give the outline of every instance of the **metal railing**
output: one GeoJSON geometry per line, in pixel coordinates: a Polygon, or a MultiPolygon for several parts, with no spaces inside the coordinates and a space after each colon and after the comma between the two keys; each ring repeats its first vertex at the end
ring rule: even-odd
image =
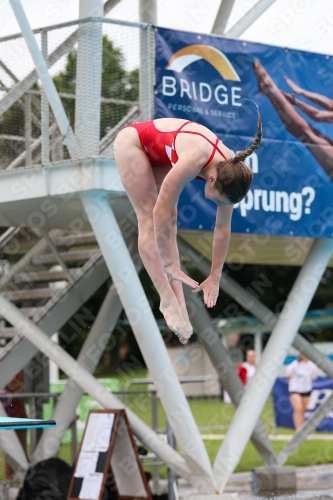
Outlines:
{"type": "MultiPolygon", "coordinates": [[[[35,37],[39,40],[40,49],[53,75],[59,74],[59,65],[62,58],[68,56],[75,46],[78,31],[72,29],[88,23],[101,23],[103,27],[103,36],[122,54],[124,71],[138,70],[138,98],[129,97],[123,98],[117,94],[121,81],[113,81],[111,73],[108,78],[110,81],[108,86],[104,86],[107,91],[107,97],[101,96],[100,102],[106,112],[101,135],[101,152],[109,156],[113,155],[112,146],[106,153],[103,140],[108,138],[109,132],[105,126],[105,121],[112,117],[109,123],[112,133],[111,142],[122,127],[133,120],[147,120],[153,118],[154,86],[154,46],[153,27],[145,23],[135,23],[103,18],[91,17],[34,30],[35,37]],[[113,35],[114,27],[122,33],[116,37],[113,35]],[[125,117],[126,123],[122,123],[125,117]]],[[[31,61],[30,54],[21,42],[22,33],[0,38],[0,68],[5,80],[1,76],[0,91],[4,96],[0,101],[0,115],[4,114],[14,105],[23,112],[24,130],[17,124],[17,133],[14,129],[9,133],[5,130],[1,132],[0,140],[5,144],[4,148],[8,153],[3,160],[4,164],[1,168],[12,169],[22,165],[43,164],[51,162],[50,156],[52,152],[52,161],[61,161],[66,153],[62,136],[52,113],[49,112],[49,106],[43,89],[31,88],[37,83],[38,78],[31,61]],[[25,63],[19,67],[15,59],[11,60],[9,56],[10,52],[21,53],[25,63]]],[[[67,102],[75,100],[75,90],[73,91],[59,91],[60,98],[67,102]]]]}

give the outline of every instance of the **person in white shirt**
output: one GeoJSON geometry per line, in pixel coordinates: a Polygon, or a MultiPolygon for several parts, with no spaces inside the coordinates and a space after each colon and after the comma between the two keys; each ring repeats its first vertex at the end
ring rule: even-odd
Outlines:
{"type": "Polygon", "coordinates": [[[246,352],[246,361],[242,363],[239,366],[237,370],[239,376],[244,386],[246,387],[256,371],[257,368],[256,363],[256,352],[251,349],[246,352]]]}
{"type": "Polygon", "coordinates": [[[294,425],[296,430],[300,428],[304,422],[304,417],[307,406],[312,389],[313,380],[315,380],[317,376],[317,372],[316,365],[310,361],[302,354],[300,354],[297,359],[288,366],[286,375],[290,385],[288,386],[290,399],[293,409],[293,417],[294,425]]]}

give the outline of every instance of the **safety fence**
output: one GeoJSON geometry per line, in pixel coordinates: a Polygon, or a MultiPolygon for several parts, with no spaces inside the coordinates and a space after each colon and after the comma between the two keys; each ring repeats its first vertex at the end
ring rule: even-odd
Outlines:
{"type": "MultiPolygon", "coordinates": [[[[153,44],[152,27],[146,24],[125,22],[104,18],[91,18],[52,26],[34,31],[36,41],[49,67],[50,72],[72,127],[75,121],[75,103],[77,86],[81,84],[80,91],[85,91],[87,98],[85,120],[89,120],[90,115],[100,109],[100,155],[109,157],[113,157],[113,142],[119,130],[128,123],[139,119],[149,119],[152,115],[153,91],[153,44]],[[81,88],[83,84],[76,79],[77,43],[81,33],[92,23],[100,25],[102,32],[102,82],[100,102],[93,102],[88,88],[81,88]]],[[[21,34],[0,38],[0,148],[1,152],[0,169],[11,169],[22,166],[59,161],[70,157],[55,119],[50,109],[28,48],[21,34]]],[[[91,78],[95,78],[92,70],[91,78]]]]}

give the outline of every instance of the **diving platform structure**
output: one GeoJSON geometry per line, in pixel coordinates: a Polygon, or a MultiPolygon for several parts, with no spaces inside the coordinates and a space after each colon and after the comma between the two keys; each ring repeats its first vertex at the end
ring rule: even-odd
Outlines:
{"type": "MultiPolygon", "coordinates": [[[[0,380],[3,387],[38,354],[44,356],[58,365],[68,376],[67,388],[57,402],[52,416],[58,427],[44,430],[32,457],[32,464],[56,455],[63,436],[74,416],[77,405],[83,393],[88,393],[105,408],[125,408],[124,404],[98,382],[92,375],[121,313],[124,309],[155,385],[182,454],[160,439],[157,434],[132,411],[126,408],[134,434],[173,471],[190,482],[202,497],[220,496],[240,457],[247,442],[250,438],[268,466],[281,466],[294,448],[298,446],[314,428],[322,410],[318,409],[301,434],[296,434],[288,450],[276,457],[259,416],[290,345],[303,352],[333,378],[333,363],[297,333],[322,276],[331,260],[333,240],[310,241],[304,253],[303,265],[283,310],[278,317],[258,300],[255,295],[244,289],[227,275],[221,277],[220,288],[273,331],[253,381],[245,392],[200,298],[186,289],[186,298],[193,312],[191,321],[237,411],[212,468],[200,434],[169,357],[138,275],[142,265],[137,250],[137,225],[135,215],[122,186],[112,154],[112,145],[118,130],[128,122],[153,118],[152,26],[148,24],[120,23],[138,29],[141,53],[139,104],[128,103],[130,109],[121,116],[118,123],[100,140],[100,114],[102,59],[102,26],[105,21],[102,15],[118,1],[81,0],[78,28],[52,52],[48,52],[47,29],[41,31],[41,43],[39,48],[19,0],[9,0],[36,68],[10,89],[0,102],[0,113],[4,113],[25,96],[38,79],[42,82],[40,164],[33,164],[30,138],[24,154],[0,173],[0,225],[9,228],[0,238],[0,247],[9,250],[24,245],[24,255],[0,278],[0,335],[5,343],[0,352],[0,380]],[[78,356],[75,360],[50,338],[84,305],[93,293],[108,279],[110,286],[104,301],[78,356]],[[77,44],[74,133],[48,69],[77,44]],[[50,162],[50,149],[63,140],[70,158],[55,162],[50,162]],[[28,157],[27,166],[19,166],[28,157]],[[54,114],[49,116],[49,104],[54,114]]],[[[195,235],[182,232],[178,238],[179,251],[206,275],[210,273],[209,238],[203,252],[195,235]]],[[[14,469],[23,474],[30,467],[15,433],[9,430],[7,442],[0,441],[0,448],[14,469]]],[[[29,118],[25,131],[30,133],[32,92],[25,109],[29,118]]]]}
{"type": "Polygon", "coordinates": [[[118,202],[114,204],[116,216],[130,210],[130,205],[120,179],[114,159],[99,157],[87,158],[18,168],[7,171],[0,171],[0,197],[1,201],[0,216],[0,227],[22,226],[49,229],[67,229],[75,217],[81,218],[80,229],[87,231],[91,229],[87,216],[83,217],[83,206],[79,195],[88,191],[105,191],[110,199],[118,202]],[[47,201],[52,197],[53,209],[48,208],[47,201]],[[44,211],[40,208],[45,205],[44,211]]]}

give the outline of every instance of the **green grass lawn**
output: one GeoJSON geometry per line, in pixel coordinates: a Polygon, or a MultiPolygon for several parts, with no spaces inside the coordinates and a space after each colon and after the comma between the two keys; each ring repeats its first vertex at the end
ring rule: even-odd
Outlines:
{"type": "MultiPolygon", "coordinates": [[[[234,415],[235,410],[232,404],[226,403],[219,399],[210,397],[188,399],[189,405],[195,420],[202,434],[220,434],[226,432],[227,428],[230,424],[234,415]]],[[[150,393],[144,394],[143,393],[126,396],[121,398],[128,406],[135,413],[146,423],[151,426],[152,424],[152,396],[150,393]]],[[[272,404],[269,400],[265,406],[262,413],[261,418],[269,433],[274,429],[274,417],[272,404]]],[[[159,429],[165,429],[165,413],[162,405],[158,400],[157,404],[158,426],[159,429]]],[[[276,433],[283,434],[293,434],[293,429],[276,429],[276,433]]],[[[136,390],[140,390],[142,386],[136,386],[136,390]]]]}
{"type": "MultiPolygon", "coordinates": [[[[303,443],[299,449],[294,454],[290,456],[285,465],[303,466],[324,464],[333,462],[333,442],[321,440],[315,441],[310,440],[303,443]]],[[[252,444],[253,443],[248,443],[235,472],[248,471],[255,467],[263,465],[263,462],[259,454],[252,444]]],[[[220,441],[205,441],[205,443],[208,454],[212,463],[214,460],[221,443],[220,441]]],[[[286,444],[284,441],[272,442],[275,453],[279,453],[283,449],[286,444]]]]}
{"type": "MultiPolygon", "coordinates": [[[[329,441],[306,441],[287,461],[285,465],[303,466],[324,464],[333,462],[333,442],[329,441]]],[[[256,467],[263,465],[263,462],[259,454],[252,444],[249,442],[245,449],[240,461],[235,470],[235,472],[240,472],[249,471],[256,467]]],[[[205,440],[204,442],[212,465],[222,441],[205,440]]],[[[276,453],[280,452],[286,444],[286,442],[280,441],[278,442],[273,442],[273,447],[276,453]]],[[[167,478],[167,468],[164,466],[160,468],[160,478],[167,478]]],[[[152,467],[145,467],[146,470],[152,473],[152,467]]]]}

